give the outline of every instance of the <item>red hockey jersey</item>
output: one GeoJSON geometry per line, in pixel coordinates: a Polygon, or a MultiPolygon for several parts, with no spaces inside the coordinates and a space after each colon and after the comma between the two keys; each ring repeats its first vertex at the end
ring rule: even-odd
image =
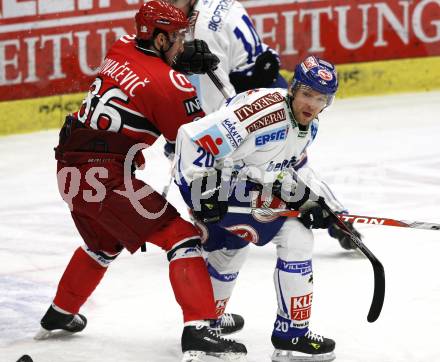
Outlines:
{"type": "Polygon", "coordinates": [[[176,137],[178,128],[182,125],[204,116],[202,109],[194,88],[184,75],[174,70],[152,51],[137,49],[134,35],[125,35],[112,46],[105,58],[82,106],[77,115],[78,119],[89,127],[96,129],[122,133],[140,142],[144,142],[150,145],[162,134],[170,142],[174,142],[176,137]]]}

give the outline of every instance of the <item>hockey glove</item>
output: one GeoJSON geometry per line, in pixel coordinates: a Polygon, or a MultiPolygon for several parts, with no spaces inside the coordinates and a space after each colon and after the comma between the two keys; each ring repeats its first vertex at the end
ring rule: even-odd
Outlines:
{"type": "Polygon", "coordinates": [[[229,74],[230,82],[234,87],[237,94],[247,90],[258,88],[263,88],[270,87],[275,81],[277,79],[280,67],[279,60],[276,54],[270,50],[266,50],[257,57],[251,74],[237,71],[229,74]]]}
{"type": "Polygon", "coordinates": [[[314,201],[318,201],[319,199],[317,195],[306,185],[302,183],[298,183],[292,180],[292,183],[283,184],[277,180],[273,183],[272,190],[272,194],[285,202],[288,209],[296,210],[300,210],[301,206],[305,204],[308,200],[314,201]]]}
{"type": "Polygon", "coordinates": [[[331,219],[330,215],[320,204],[323,200],[323,199],[317,202],[306,202],[300,209],[301,213],[298,219],[306,228],[311,229],[327,229],[331,224],[331,219]]]}
{"type": "Polygon", "coordinates": [[[166,157],[171,161],[173,161],[175,154],[175,144],[167,141],[166,142],[164,146],[164,153],[165,157],[166,157]]]}
{"type": "Polygon", "coordinates": [[[191,188],[191,195],[193,206],[192,214],[196,219],[205,223],[214,223],[219,221],[226,215],[228,208],[228,204],[227,200],[220,200],[221,182],[221,171],[217,170],[215,173],[208,174],[200,178],[193,181],[190,186],[191,188]]]}
{"type": "Polygon", "coordinates": [[[208,45],[204,40],[196,39],[184,43],[184,50],[177,58],[174,66],[172,67],[176,70],[188,75],[195,74],[203,74],[209,71],[215,70],[220,61],[218,57],[210,51],[208,45]]]}
{"type": "MultiPolygon", "coordinates": [[[[329,235],[334,238],[338,240],[342,248],[346,249],[347,250],[351,250],[356,249],[356,245],[352,242],[351,237],[335,224],[332,224],[328,229],[329,235]]],[[[344,223],[351,232],[357,237],[361,239],[362,235],[357,231],[353,224],[348,222],[344,222],[344,223]]]]}

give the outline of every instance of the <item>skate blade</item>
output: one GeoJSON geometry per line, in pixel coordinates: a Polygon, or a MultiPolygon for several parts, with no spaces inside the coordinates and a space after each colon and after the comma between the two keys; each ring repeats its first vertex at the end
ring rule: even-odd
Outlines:
{"type": "Polygon", "coordinates": [[[182,362],[216,362],[220,361],[239,362],[246,362],[246,355],[242,353],[211,353],[207,354],[206,352],[198,351],[186,351],[183,355],[182,362]]]}
{"type": "Polygon", "coordinates": [[[336,357],[333,351],[328,353],[320,354],[308,354],[299,352],[280,350],[275,349],[275,350],[272,356],[272,362],[326,362],[333,361],[336,357]]]}
{"type": "Polygon", "coordinates": [[[36,334],[33,338],[35,339],[33,340],[39,340],[54,339],[68,337],[74,334],[76,332],[71,332],[63,330],[58,330],[50,331],[43,328],[41,328],[36,334]]]}

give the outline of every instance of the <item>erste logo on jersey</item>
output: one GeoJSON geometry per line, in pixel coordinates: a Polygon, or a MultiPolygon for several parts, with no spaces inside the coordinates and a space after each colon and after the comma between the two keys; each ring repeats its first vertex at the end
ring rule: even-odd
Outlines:
{"type": "Polygon", "coordinates": [[[185,75],[175,71],[176,70],[170,70],[169,74],[172,84],[178,89],[184,92],[195,92],[195,90],[193,86],[190,82],[185,75]]]}
{"type": "Polygon", "coordinates": [[[192,139],[195,143],[214,156],[221,157],[227,155],[232,149],[222,133],[218,127],[215,125],[202,132],[198,134],[192,139]]]}
{"type": "Polygon", "coordinates": [[[268,143],[270,142],[274,142],[284,140],[286,139],[288,131],[288,127],[282,127],[272,131],[268,131],[262,134],[255,138],[255,145],[258,147],[263,146],[268,143]]]}

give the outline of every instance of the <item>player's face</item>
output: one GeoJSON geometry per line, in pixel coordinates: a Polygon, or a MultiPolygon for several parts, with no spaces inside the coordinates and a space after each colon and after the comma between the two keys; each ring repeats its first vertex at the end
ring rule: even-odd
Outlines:
{"type": "Polygon", "coordinates": [[[176,58],[179,54],[183,52],[183,46],[185,37],[185,33],[186,32],[182,31],[180,32],[176,32],[172,34],[170,34],[169,39],[172,44],[168,51],[165,53],[166,61],[171,67],[175,62],[176,58]]]}
{"type": "Polygon", "coordinates": [[[328,97],[324,94],[318,92],[308,87],[300,86],[296,91],[292,103],[292,107],[295,119],[300,124],[305,126],[309,125],[312,120],[316,118],[319,113],[324,109],[328,101],[328,97]]]}

